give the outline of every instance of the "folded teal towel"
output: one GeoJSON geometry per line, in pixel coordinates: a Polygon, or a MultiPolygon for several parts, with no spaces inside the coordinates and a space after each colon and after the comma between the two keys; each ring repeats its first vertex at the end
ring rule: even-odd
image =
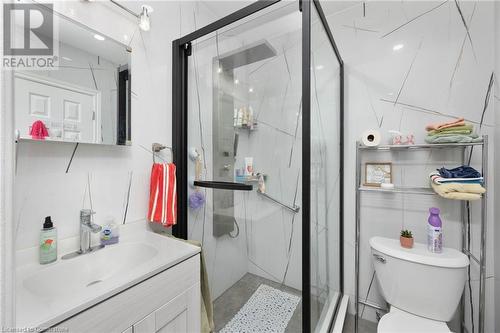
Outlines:
{"type": "Polygon", "coordinates": [[[476,134],[462,135],[464,134],[450,134],[448,135],[439,135],[427,136],[425,139],[426,142],[431,144],[438,143],[466,143],[481,142],[482,140],[483,139],[476,134]]]}

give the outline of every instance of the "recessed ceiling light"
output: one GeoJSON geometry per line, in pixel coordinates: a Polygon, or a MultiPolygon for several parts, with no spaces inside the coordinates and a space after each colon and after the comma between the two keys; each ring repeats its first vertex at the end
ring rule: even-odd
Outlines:
{"type": "Polygon", "coordinates": [[[218,73],[222,73],[222,68],[219,67],[217,71],[218,73]]]}
{"type": "Polygon", "coordinates": [[[235,79],[234,82],[235,84],[239,84],[239,80],[237,79],[235,79]]]}
{"type": "Polygon", "coordinates": [[[393,50],[396,51],[401,50],[404,46],[404,44],[397,44],[393,46],[393,50]]]}
{"type": "Polygon", "coordinates": [[[100,41],[104,41],[105,39],[106,38],[98,34],[94,34],[94,38],[100,41]]]}
{"type": "Polygon", "coordinates": [[[249,89],[250,94],[251,93],[255,90],[251,87],[249,89]]]}

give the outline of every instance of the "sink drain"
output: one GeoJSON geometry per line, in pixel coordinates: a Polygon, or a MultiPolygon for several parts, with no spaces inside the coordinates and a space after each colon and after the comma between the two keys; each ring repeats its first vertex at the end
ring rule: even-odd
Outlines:
{"type": "Polygon", "coordinates": [[[86,287],[88,287],[98,283],[102,282],[102,280],[96,280],[94,281],[93,281],[89,283],[88,283],[86,287]]]}

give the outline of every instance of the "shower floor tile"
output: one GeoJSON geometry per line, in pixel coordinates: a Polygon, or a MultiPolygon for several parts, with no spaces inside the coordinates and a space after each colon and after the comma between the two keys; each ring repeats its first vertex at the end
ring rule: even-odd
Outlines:
{"type": "MultiPolygon", "coordinates": [[[[214,301],[214,319],[216,333],[220,330],[230,321],[253,294],[261,284],[266,284],[272,287],[291,294],[301,297],[301,292],[293,288],[285,286],[262,277],[247,272],[241,279],[228,289],[214,301]]],[[[288,324],[285,332],[295,333],[301,332],[302,326],[302,302],[300,302],[295,310],[293,315],[288,324]]]]}

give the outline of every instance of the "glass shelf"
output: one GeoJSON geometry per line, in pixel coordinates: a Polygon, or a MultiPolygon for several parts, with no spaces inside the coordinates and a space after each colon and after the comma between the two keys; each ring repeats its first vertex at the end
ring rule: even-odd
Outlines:
{"type": "Polygon", "coordinates": [[[377,187],[362,186],[357,189],[361,192],[373,192],[396,193],[408,194],[427,195],[436,195],[436,194],[433,189],[426,187],[396,187],[393,189],[388,189],[377,187]]]}
{"type": "Polygon", "coordinates": [[[237,130],[248,130],[250,132],[256,131],[258,126],[258,123],[254,123],[253,126],[253,127],[246,125],[238,125],[232,126],[237,130]]]}

